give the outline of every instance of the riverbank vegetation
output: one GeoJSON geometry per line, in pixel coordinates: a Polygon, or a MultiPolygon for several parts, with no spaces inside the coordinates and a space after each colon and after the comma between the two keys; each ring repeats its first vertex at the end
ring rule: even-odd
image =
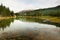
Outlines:
{"type": "Polygon", "coordinates": [[[47,22],[48,21],[58,23],[60,23],[60,17],[56,17],[48,16],[32,16],[34,17],[30,16],[19,16],[17,17],[24,18],[33,18],[45,20],[47,22]]]}
{"type": "Polygon", "coordinates": [[[45,20],[57,23],[60,23],[60,5],[55,7],[49,8],[40,9],[34,10],[27,10],[16,13],[15,14],[16,16],[21,17],[25,17],[32,18],[36,18],[45,20]]]}
{"type": "Polygon", "coordinates": [[[60,5],[55,7],[49,8],[40,9],[34,10],[27,10],[16,13],[15,14],[12,10],[11,12],[10,9],[6,7],[1,4],[0,7],[0,20],[13,18],[19,17],[30,18],[35,18],[44,20],[44,22],[48,22],[48,21],[56,23],[59,23],[60,25],[60,5]]]}
{"type": "Polygon", "coordinates": [[[10,11],[10,9],[6,7],[1,4],[0,7],[0,19],[6,19],[10,18],[15,17],[14,14],[14,12],[12,11],[10,11]]]}

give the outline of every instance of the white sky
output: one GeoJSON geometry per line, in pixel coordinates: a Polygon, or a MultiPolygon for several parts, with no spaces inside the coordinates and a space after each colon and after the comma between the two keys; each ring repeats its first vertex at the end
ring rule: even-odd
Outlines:
{"type": "Polygon", "coordinates": [[[53,7],[57,5],[60,5],[60,0],[0,0],[0,6],[1,4],[1,3],[7,7],[9,7],[11,11],[12,9],[15,13],[16,12],[23,10],[33,9],[44,8],[53,7]]]}

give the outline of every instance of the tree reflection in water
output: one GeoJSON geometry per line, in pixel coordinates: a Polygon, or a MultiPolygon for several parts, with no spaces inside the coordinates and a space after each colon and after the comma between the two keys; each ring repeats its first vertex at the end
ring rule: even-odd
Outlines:
{"type": "Polygon", "coordinates": [[[60,27],[60,23],[57,23],[49,21],[43,22],[46,20],[35,18],[30,18],[20,17],[22,18],[18,17],[15,19],[19,20],[24,21],[28,22],[26,21],[30,22],[34,22],[46,24],[54,25],[58,27],[60,27]]]}
{"type": "Polygon", "coordinates": [[[0,20],[0,29],[1,27],[3,31],[5,29],[3,28],[9,27],[12,21],[13,23],[14,21],[14,19],[3,19],[5,20],[0,20]]]}

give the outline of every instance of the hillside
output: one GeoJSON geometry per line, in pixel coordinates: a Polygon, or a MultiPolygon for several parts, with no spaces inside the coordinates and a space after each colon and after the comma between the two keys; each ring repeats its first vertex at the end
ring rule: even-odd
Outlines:
{"type": "Polygon", "coordinates": [[[17,13],[17,15],[24,16],[55,16],[59,17],[60,15],[60,4],[59,6],[53,7],[52,8],[48,8],[40,9],[36,10],[24,11],[17,13]]]}

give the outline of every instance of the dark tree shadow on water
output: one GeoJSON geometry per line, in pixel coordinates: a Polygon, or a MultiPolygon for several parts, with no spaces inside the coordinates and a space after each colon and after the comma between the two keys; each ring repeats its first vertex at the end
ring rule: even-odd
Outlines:
{"type": "Polygon", "coordinates": [[[14,21],[14,19],[6,19],[4,20],[0,20],[0,29],[1,27],[4,31],[4,28],[9,27],[12,21],[13,23],[14,21]]]}

